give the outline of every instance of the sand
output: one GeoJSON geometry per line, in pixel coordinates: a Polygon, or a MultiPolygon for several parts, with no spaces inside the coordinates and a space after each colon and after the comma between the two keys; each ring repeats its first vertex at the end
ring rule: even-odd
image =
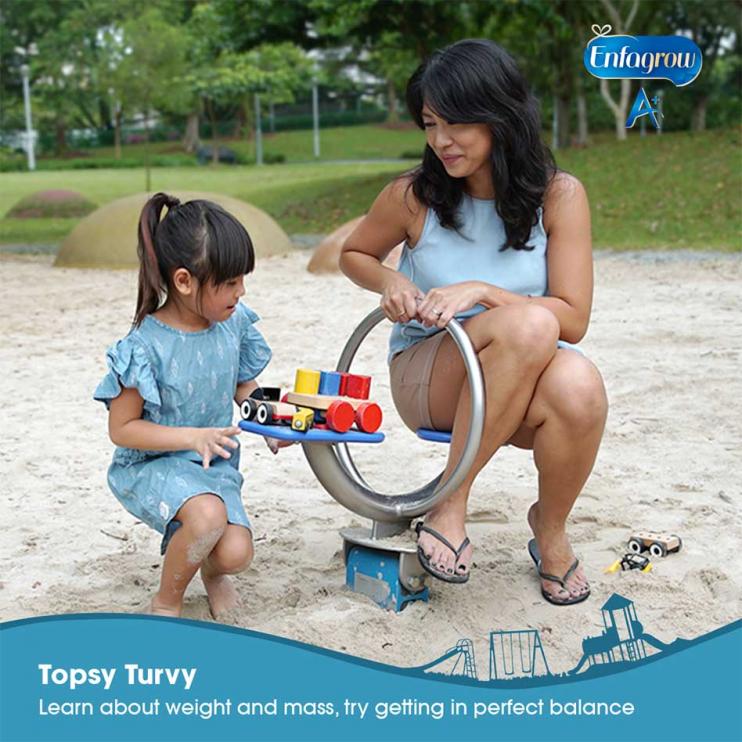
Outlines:
{"type": "MultiPolygon", "coordinates": [[[[739,256],[602,253],[597,256],[595,304],[592,325],[582,346],[604,374],[611,406],[605,437],[594,472],[573,511],[569,531],[593,585],[590,600],[572,608],[551,607],[542,600],[527,549],[526,509],[535,497],[536,477],[529,452],[503,448],[476,482],[470,503],[469,532],[476,549],[472,579],[463,587],[434,582],[431,602],[412,605],[400,614],[388,613],[345,589],[339,528],[364,522],[344,509],[318,486],[298,446],[273,457],[260,438],[243,435],[244,496],[254,524],[256,560],[236,582],[245,603],[234,624],[405,667],[429,661],[466,636],[474,641],[481,678],[487,677],[487,635],[494,629],[539,628],[550,665],[555,671],[570,669],[581,656],[581,638],[600,632],[602,603],[615,591],[634,600],[645,628],[662,640],[701,635],[740,617],[740,455],[742,440],[740,353],[742,346],[742,260],[739,256]],[[682,535],[684,550],[655,562],[653,572],[602,573],[623,552],[631,529],[661,529],[682,535]]],[[[126,333],[135,298],[135,272],[53,269],[50,256],[24,257],[1,257],[3,332],[0,381],[3,403],[1,534],[0,618],[5,619],[73,612],[134,612],[144,608],[159,579],[159,536],[124,511],[107,489],[105,475],[113,447],[107,437],[105,408],[90,397],[105,368],[105,346],[126,333]]],[[[262,382],[289,386],[296,366],[332,368],[349,333],[377,301],[340,276],[314,276],[306,273],[307,252],[262,260],[244,298],[263,318],[261,326],[276,355],[262,382]]],[[[363,347],[354,369],[375,376],[374,395],[385,407],[387,442],[358,450],[357,466],[378,490],[395,491],[422,483],[442,468],[446,447],[417,440],[399,421],[390,402],[385,367],[386,329],[377,329],[363,347]]],[[[196,579],[187,593],[184,617],[210,620],[203,585],[196,579]]]]}

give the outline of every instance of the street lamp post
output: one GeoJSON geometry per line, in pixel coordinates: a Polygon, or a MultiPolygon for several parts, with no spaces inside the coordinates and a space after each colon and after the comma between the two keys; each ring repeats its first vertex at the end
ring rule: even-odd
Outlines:
{"type": "Polygon", "coordinates": [[[316,77],[313,81],[312,94],[313,127],[313,151],[315,159],[320,157],[320,143],[319,120],[318,82],[317,82],[316,77]]]}
{"type": "Polygon", "coordinates": [[[28,169],[34,172],[36,165],[35,161],[34,140],[34,134],[32,126],[29,81],[29,74],[30,70],[28,65],[24,64],[21,68],[23,86],[24,104],[26,131],[25,141],[28,164],[28,169]]]}

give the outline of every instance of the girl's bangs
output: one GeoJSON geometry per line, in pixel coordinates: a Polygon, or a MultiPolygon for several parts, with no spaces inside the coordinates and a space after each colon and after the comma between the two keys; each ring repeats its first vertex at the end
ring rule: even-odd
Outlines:
{"type": "Polygon", "coordinates": [[[207,261],[209,268],[208,279],[217,285],[252,272],[254,268],[254,249],[248,233],[239,221],[220,207],[210,204],[210,208],[204,214],[208,236],[207,261]]]}

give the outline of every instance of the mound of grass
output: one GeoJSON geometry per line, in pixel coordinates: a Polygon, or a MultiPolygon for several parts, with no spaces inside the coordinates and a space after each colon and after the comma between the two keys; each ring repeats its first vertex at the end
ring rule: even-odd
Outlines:
{"type": "Polygon", "coordinates": [[[61,219],[85,216],[96,209],[96,205],[78,192],[62,189],[52,189],[35,192],[24,197],[13,206],[6,214],[6,218],[21,219],[61,219]]]}

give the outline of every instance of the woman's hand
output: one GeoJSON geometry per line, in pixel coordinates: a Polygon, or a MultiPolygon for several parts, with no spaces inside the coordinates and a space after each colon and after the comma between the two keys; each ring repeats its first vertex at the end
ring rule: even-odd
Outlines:
{"type": "Polygon", "coordinates": [[[386,317],[393,322],[407,322],[418,317],[418,302],[422,300],[423,294],[410,280],[401,274],[395,272],[389,277],[382,294],[380,305],[386,317]]]}
{"type": "Polygon", "coordinates": [[[238,443],[230,438],[242,432],[239,427],[232,426],[221,428],[194,428],[191,448],[201,456],[204,469],[208,469],[211,461],[217,455],[229,460],[232,454],[226,448],[237,449],[238,443]]]}
{"type": "Polygon", "coordinates": [[[436,326],[442,330],[456,314],[469,310],[477,304],[484,298],[486,286],[482,281],[467,281],[433,289],[427,293],[417,307],[417,313],[422,324],[429,327],[436,326]]]}

